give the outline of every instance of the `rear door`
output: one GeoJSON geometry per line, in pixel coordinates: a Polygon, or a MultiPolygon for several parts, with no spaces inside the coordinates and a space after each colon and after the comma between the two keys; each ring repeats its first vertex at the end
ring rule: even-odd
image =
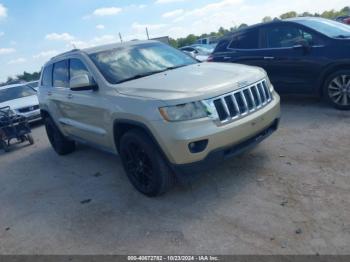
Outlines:
{"type": "Polygon", "coordinates": [[[219,43],[216,50],[223,50],[223,52],[217,53],[215,51],[215,61],[220,62],[227,62],[240,63],[249,65],[260,66],[264,59],[261,53],[260,46],[261,48],[261,34],[259,28],[254,28],[256,29],[252,29],[235,33],[230,40],[226,39],[219,43]]]}
{"type": "Polygon", "coordinates": [[[52,81],[52,88],[48,90],[47,89],[49,101],[49,111],[56,123],[65,134],[66,135],[71,133],[71,129],[70,126],[65,125],[63,119],[67,119],[67,112],[69,108],[67,104],[68,100],[69,90],[69,72],[68,68],[69,64],[69,60],[68,59],[56,62],[53,64],[52,81]]]}

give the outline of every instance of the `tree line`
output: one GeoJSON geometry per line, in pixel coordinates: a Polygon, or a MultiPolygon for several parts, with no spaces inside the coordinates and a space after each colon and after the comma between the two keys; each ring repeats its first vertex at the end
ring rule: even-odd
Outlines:
{"type": "MultiPolygon", "coordinates": [[[[196,40],[201,38],[212,37],[219,38],[248,26],[247,24],[243,23],[238,26],[231,27],[227,29],[220,27],[218,31],[214,32],[197,35],[191,34],[186,37],[176,39],[170,38],[170,44],[174,47],[179,48],[185,46],[195,44],[196,40]]],[[[321,17],[330,19],[334,19],[339,16],[350,15],[350,7],[348,6],[337,11],[335,10],[324,11],[322,14],[314,13],[304,12],[300,14],[294,11],[287,12],[282,14],[278,17],[273,17],[267,16],[262,19],[262,22],[269,22],[278,19],[284,19],[296,17],[321,17]]],[[[25,82],[35,81],[40,78],[40,72],[29,73],[24,71],[23,74],[20,74],[15,77],[8,77],[7,81],[3,83],[0,83],[0,86],[8,84],[13,84],[25,82]]]]}
{"type": "MultiPolygon", "coordinates": [[[[170,39],[170,44],[175,47],[178,48],[185,46],[194,44],[197,39],[209,37],[221,38],[223,36],[234,32],[248,26],[248,25],[244,23],[240,25],[226,29],[221,26],[218,31],[204,34],[197,36],[193,34],[188,35],[187,37],[175,39],[170,39]]],[[[296,17],[321,17],[329,19],[334,19],[339,16],[350,15],[350,7],[348,6],[338,11],[334,10],[325,11],[322,13],[314,13],[304,12],[299,14],[294,11],[287,12],[282,14],[278,17],[273,18],[269,16],[264,17],[261,22],[266,23],[264,22],[269,22],[278,19],[284,19],[296,17]]]]}

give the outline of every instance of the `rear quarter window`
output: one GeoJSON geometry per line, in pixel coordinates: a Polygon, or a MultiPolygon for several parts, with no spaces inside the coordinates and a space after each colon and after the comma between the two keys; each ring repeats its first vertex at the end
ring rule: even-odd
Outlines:
{"type": "Polygon", "coordinates": [[[52,71],[53,67],[52,64],[47,66],[46,66],[43,71],[43,73],[41,85],[43,86],[48,87],[52,86],[52,71]]]}
{"type": "Polygon", "coordinates": [[[238,33],[234,35],[231,42],[229,46],[230,49],[258,49],[259,47],[259,30],[252,30],[254,31],[250,31],[238,33]]]}
{"type": "Polygon", "coordinates": [[[214,53],[217,52],[222,52],[226,51],[228,46],[230,42],[230,39],[223,39],[221,40],[220,40],[216,47],[214,51],[214,53]]]}

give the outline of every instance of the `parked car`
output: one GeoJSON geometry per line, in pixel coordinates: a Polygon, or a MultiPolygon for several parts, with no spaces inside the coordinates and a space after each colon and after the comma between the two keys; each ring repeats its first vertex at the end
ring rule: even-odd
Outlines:
{"type": "Polygon", "coordinates": [[[350,17],[346,18],[343,20],[344,25],[345,24],[350,25],[350,17]]]}
{"type": "Polygon", "coordinates": [[[137,190],[149,196],[156,196],[168,190],[174,182],[174,174],[180,179],[186,179],[194,172],[206,169],[259,143],[277,129],[280,115],[280,100],[263,69],[241,65],[231,65],[219,63],[201,63],[178,50],[156,41],[134,41],[68,52],[55,57],[45,64],[39,85],[39,97],[41,112],[45,120],[47,135],[54,149],[58,154],[63,155],[73,152],[77,140],[114,153],[119,153],[126,173],[137,190]]]}
{"type": "Polygon", "coordinates": [[[217,62],[226,62],[260,66],[266,70],[277,91],[283,93],[306,93],[320,95],[324,97],[334,106],[339,109],[350,109],[350,27],[335,21],[319,18],[307,18],[303,17],[277,21],[251,26],[222,39],[217,46],[209,60],[217,62]]]}
{"type": "Polygon", "coordinates": [[[25,84],[18,84],[5,86],[0,87],[0,108],[9,106],[14,113],[18,115],[25,116],[29,122],[37,121],[41,119],[41,116],[39,107],[39,103],[36,91],[31,88],[25,84]]]}
{"type": "Polygon", "coordinates": [[[350,25],[350,17],[349,15],[347,16],[340,16],[335,19],[336,21],[346,24],[350,25]]]}
{"type": "Polygon", "coordinates": [[[207,47],[203,45],[193,45],[191,46],[187,46],[180,48],[180,50],[190,55],[200,61],[206,61],[214,49],[212,48],[207,47]]]}
{"type": "Polygon", "coordinates": [[[196,40],[195,44],[208,45],[212,44],[216,44],[218,41],[219,40],[215,37],[204,37],[206,38],[201,38],[196,40]]]}

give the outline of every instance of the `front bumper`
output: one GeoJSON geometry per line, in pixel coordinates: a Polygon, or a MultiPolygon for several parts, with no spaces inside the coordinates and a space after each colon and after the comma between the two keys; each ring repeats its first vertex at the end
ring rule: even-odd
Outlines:
{"type": "Polygon", "coordinates": [[[198,173],[209,169],[212,167],[217,165],[225,160],[229,159],[242,153],[254,147],[261,142],[270,136],[274,132],[278,129],[279,123],[279,119],[275,119],[272,124],[257,134],[244,141],[240,143],[235,145],[217,149],[209,153],[206,158],[200,161],[192,163],[186,164],[179,164],[181,165],[172,164],[172,168],[175,173],[178,177],[182,180],[186,179],[186,178],[198,173]],[[185,176],[183,177],[179,177],[180,176],[185,176]]]}
{"type": "Polygon", "coordinates": [[[36,111],[32,111],[27,113],[19,113],[22,115],[27,118],[28,122],[30,123],[38,121],[42,119],[41,115],[40,110],[34,110],[36,111]]]}
{"type": "Polygon", "coordinates": [[[274,92],[272,101],[263,108],[245,117],[231,123],[221,126],[217,126],[210,118],[190,121],[176,122],[171,123],[163,121],[153,121],[151,130],[165,155],[171,164],[176,166],[189,164],[199,162],[207,158],[209,154],[218,150],[240,144],[270,127],[276,120],[280,118],[280,99],[277,93],[274,92]],[[204,150],[196,153],[191,153],[189,149],[189,143],[200,141],[207,140],[208,142],[204,150]]]}

